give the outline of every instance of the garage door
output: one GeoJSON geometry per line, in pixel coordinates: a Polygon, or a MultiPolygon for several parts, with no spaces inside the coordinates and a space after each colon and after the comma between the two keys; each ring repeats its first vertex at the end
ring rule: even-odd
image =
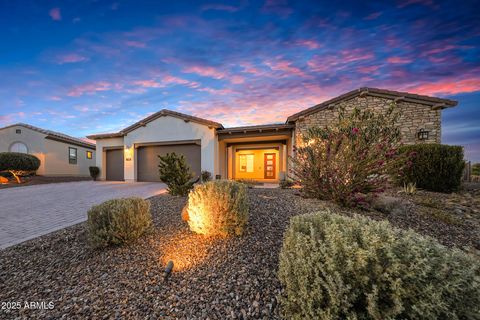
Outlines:
{"type": "Polygon", "coordinates": [[[183,144],[181,145],[173,145],[151,146],[139,147],[137,150],[137,181],[159,181],[159,172],[158,168],[159,162],[158,155],[163,155],[174,152],[177,154],[183,154],[191,170],[195,176],[199,176],[201,169],[201,147],[196,144],[183,144]]]}
{"type": "Polygon", "coordinates": [[[106,180],[117,181],[124,181],[124,168],[123,149],[118,149],[116,150],[106,150],[106,180]]]}

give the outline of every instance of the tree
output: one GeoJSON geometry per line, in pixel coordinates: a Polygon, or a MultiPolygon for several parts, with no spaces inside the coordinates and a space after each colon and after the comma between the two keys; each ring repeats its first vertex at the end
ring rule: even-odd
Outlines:
{"type": "Polygon", "coordinates": [[[12,152],[0,152],[0,172],[9,172],[16,179],[17,183],[21,183],[21,179],[20,177],[28,174],[33,173],[39,168],[40,164],[40,160],[35,156],[29,154],[12,152]]]}

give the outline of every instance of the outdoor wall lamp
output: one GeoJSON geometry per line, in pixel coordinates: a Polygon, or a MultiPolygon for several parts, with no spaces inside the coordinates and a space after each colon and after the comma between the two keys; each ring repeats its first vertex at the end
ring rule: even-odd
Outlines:
{"type": "Polygon", "coordinates": [[[422,128],[423,129],[420,129],[417,135],[418,135],[418,139],[421,140],[427,140],[429,137],[429,131],[426,130],[422,128]]]}
{"type": "Polygon", "coordinates": [[[127,145],[125,147],[125,160],[127,161],[131,161],[132,159],[132,153],[131,146],[127,145]]]}

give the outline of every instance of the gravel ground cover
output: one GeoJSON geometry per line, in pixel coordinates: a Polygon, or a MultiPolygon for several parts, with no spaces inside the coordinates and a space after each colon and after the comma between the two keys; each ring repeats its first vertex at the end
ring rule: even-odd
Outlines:
{"type": "Polygon", "coordinates": [[[0,318],[10,319],[14,318],[119,319],[236,319],[256,318],[273,319],[278,318],[276,297],[280,289],[276,275],[278,256],[284,231],[292,215],[319,210],[319,202],[295,196],[293,190],[265,189],[250,189],[250,218],[247,231],[243,237],[227,239],[210,239],[190,233],[187,224],[182,222],[180,214],[186,198],[162,195],[150,199],[156,227],[153,233],[128,246],[112,248],[101,251],[93,251],[87,247],[84,223],[5,250],[0,251],[0,302],[20,302],[22,308],[18,310],[0,310],[0,318]],[[53,302],[55,308],[44,310],[24,309],[24,302],[53,302]],[[163,281],[163,269],[170,258],[175,264],[174,271],[167,283],[163,281]]]}
{"type": "Polygon", "coordinates": [[[435,237],[445,245],[468,249],[478,247],[479,225],[479,202],[480,188],[476,187],[459,193],[448,195],[420,191],[414,196],[399,195],[411,204],[404,213],[387,214],[374,211],[346,210],[328,202],[301,198],[296,190],[266,189],[250,189],[250,217],[247,230],[243,237],[226,239],[208,238],[191,233],[186,223],[181,221],[181,210],[186,202],[185,198],[162,195],[151,198],[155,230],[131,245],[95,251],[88,248],[84,224],[80,224],[4,250],[0,252],[0,302],[19,302],[21,309],[0,310],[0,319],[174,319],[279,319],[276,298],[281,289],[276,276],[278,257],[284,231],[291,216],[327,208],[348,215],[356,212],[377,219],[386,219],[399,228],[411,228],[422,234],[435,237]],[[174,272],[167,281],[163,281],[163,271],[168,260],[174,261],[174,272]],[[25,302],[43,302],[47,309],[28,309],[24,307],[25,302]],[[54,308],[48,309],[48,302],[53,302],[54,308]],[[432,213],[432,208],[441,212],[432,213]]]}

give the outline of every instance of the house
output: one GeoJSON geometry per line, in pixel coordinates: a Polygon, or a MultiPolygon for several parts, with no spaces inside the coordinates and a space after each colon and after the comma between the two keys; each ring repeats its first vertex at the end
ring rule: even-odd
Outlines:
{"type": "Polygon", "coordinates": [[[0,128],[0,152],[17,152],[26,153],[34,155],[40,159],[41,164],[37,172],[38,175],[52,176],[89,176],[89,166],[95,166],[96,161],[95,152],[96,148],[94,144],[60,133],[39,128],[28,124],[19,123],[0,128]]]}
{"type": "Polygon", "coordinates": [[[360,88],[297,113],[288,117],[285,123],[224,128],[222,124],[212,121],[168,110],[162,110],[116,133],[90,135],[89,139],[95,139],[97,143],[97,165],[101,171],[101,179],[135,181],[158,181],[158,155],[173,152],[184,154],[194,174],[199,175],[202,169],[208,171],[217,177],[232,179],[253,179],[265,182],[275,182],[284,178],[288,169],[288,157],[293,153],[293,147],[300,144],[302,133],[310,126],[324,126],[338,118],[338,107],[344,107],[349,110],[356,106],[380,110],[387,108],[394,102],[402,109],[402,115],[399,121],[403,141],[407,143],[426,142],[441,142],[441,110],[456,106],[456,101],[414,94],[371,88],[360,88]]]}

